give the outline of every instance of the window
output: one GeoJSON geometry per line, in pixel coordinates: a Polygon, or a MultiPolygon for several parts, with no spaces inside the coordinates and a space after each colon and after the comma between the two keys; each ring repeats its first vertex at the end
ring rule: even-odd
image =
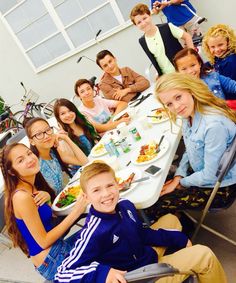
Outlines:
{"type": "MultiPolygon", "coordinates": [[[[3,21],[11,32],[21,49],[36,72],[40,71],[70,56],[95,43],[95,36],[100,29],[101,31],[100,36],[107,37],[117,30],[130,24],[129,19],[129,13],[133,6],[141,0],[59,0],[5,0],[0,2],[0,10],[3,21]]],[[[142,1],[148,5],[150,1],[142,1]]]]}

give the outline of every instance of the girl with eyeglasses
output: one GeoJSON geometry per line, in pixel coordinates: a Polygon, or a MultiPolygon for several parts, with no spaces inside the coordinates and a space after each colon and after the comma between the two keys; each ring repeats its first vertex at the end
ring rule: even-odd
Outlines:
{"type": "MultiPolygon", "coordinates": [[[[65,240],[62,238],[64,234],[83,213],[87,204],[85,196],[81,195],[75,204],[70,214],[57,226],[53,226],[52,210],[49,204],[44,201],[38,203],[35,199],[41,189],[52,201],[55,196],[54,192],[49,186],[41,174],[39,161],[37,157],[29,148],[22,144],[15,143],[4,147],[0,154],[0,165],[5,184],[4,188],[5,204],[5,214],[6,226],[8,233],[12,240],[15,247],[20,247],[23,252],[29,257],[40,274],[48,280],[53,280],[58,267],[73,247],[77,237],[77,232],[65,240]]],[[[50,134],[49,128],[46,128],[41,131],[33,134],[40,138],[46,133],[50,134]]]]}
{"type": "Polygon", "coordinates": [[[25,125],[25,130],[30,142],[32,151],[39,157],[40,165],[40,170],[44,177],[51,187],[55,190],[57,195],[63,188],[63,176],[62,171],[65,171],[72,178],[72,174],[69,168],[69,165],[75,165],[80,166],[85,165],[88,161],[86,156],[76,144],[72,141],[68,135],[64,133],[60,133],[54,134],[53,129],[48,123],[45,119],[37,117],[38,118],[33,118],[27,121],[25,125]],[[65,149],[61,146],[60,141],[64,141],[70,150],[65,152],[65,149]]]}
{"type": "Polygon", "coordinates": [[[100,137],[93,126],[85,117],[76,107],[72,102],[66,99],[62,98],[57,100],[54,105],[54,114],[58,122],[64,131],[68,133],[69,137],[77,144],[87,157],[89,155],[91,150],[97,141],[99,141],[100,137]]]}

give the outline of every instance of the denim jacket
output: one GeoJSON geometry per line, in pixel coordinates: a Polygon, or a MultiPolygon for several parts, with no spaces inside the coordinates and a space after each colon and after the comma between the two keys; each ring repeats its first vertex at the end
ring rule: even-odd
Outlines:
{"type": "MultiPolygon", "coordinates": [[[[183,177],[180,182],[182,186],[187,187],[193,186],[204,187],[213,187],[217,179],[216,174],[220,159],[225,150],[231,143],[236,133],[236,127],[235,123],[218,112],[212,113],[210,113],[208,109],[207,114],[201,114],[196,111],[191,126],[187,118],[183,120],[183,134],[186,151],[183,156],[175,175],[178,175],[183,177]],[[188,170],[191,166],[194,172],[188,176],[188,170]]],[[[222,181],[221,186],[223,187],[236,183],[236,163],[229,171],[222,181]]]]}
{"type": "Polygon", "coordinates": [[[213,93],[216,96],[220,98],[225,99],[225,93],[230,93],[235,95],[235,100],[236,98],[236,81],[233,80],[228,77],[223,76],[216,72],[211,72],[206,75],[202,76],[201,79],[207,84],[209,88],[213,93]]]}

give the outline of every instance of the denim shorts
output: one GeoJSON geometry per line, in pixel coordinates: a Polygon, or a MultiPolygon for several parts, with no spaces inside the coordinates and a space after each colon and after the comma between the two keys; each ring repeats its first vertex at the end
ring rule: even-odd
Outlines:
{"type": "Polygon", "coordinates": [[[60,239],[55,243],[52,246],[48,254],[44,260],[44,261],[37,269],[37,270],[45,279],[50,280],[54,280],[54,277],[57,271],[57,268],[61,265],[62,261],[66,258],[71,250],[74,246],[76,239],[77,239],[76,234],[73,234],[73,235],[65,240],[60,239]]]}

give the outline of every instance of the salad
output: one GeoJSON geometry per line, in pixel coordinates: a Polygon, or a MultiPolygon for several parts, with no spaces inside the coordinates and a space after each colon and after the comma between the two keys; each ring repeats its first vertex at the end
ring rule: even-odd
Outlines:
{"type": "Polygon", "coordinates": [[[81,189],[80,185],[75,185],[77,186],[70,187],[66,189],[61,192],[58,200],[56,204],[55,204],[58,208],[62,208],[67,206],[76,201],[77,196],[81,193],[82,189],[81,189]]]}

